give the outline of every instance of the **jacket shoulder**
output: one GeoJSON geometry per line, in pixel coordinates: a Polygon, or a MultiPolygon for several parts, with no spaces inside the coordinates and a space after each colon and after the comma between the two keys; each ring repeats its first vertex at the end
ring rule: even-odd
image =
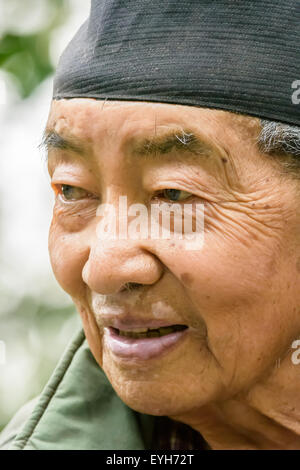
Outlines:
{"type": "Polygon", "coordinates": [[[27,422],[39,400],[39,395],[33,399],[29,401],[22,406],[13,417],[0,434],[0,450],[8,450],[10,446],[13,442],[25,423],[27,422]]]}
{"type": "Polygon", "coordinates": [[[103,370],[96,361],[91,353],[82,328],[67,347],[48,382],[38,398],[26,404],[13,418],[0,437],[0,448],[14,450],[111,450],[115,449],[126,450],[142,450],[149,447],[154,423],[153,416],[137,413],[125,404],[116,393],[103,370]]]}
{"type": "MultiPolygon", "coordinates": [[[[26,403],[21,407],[2,431],[0,434],[0,450],[9,450],[14,447],[17,438],[25,433],[26,437],[28,433],[27,430],[28,426],[30,431],[33,425],[34,429],[38,417],[43,409],[43,400],[45,393],[44,389],[41,394],[26,403]]],[[[74,342],[77,346],[82,342],[83,334],[81,329],[76,334],[69,345],[67,347],[63,357],[59,363],[57,368],[63,368],[63,373],[66,366],[64,363],[64,356],[73,355],[74,351],[72,347],[74,342]]]]}

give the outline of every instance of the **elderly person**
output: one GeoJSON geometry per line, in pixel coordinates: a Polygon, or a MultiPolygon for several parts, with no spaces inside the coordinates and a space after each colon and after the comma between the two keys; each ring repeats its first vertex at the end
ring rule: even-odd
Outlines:
{"type": "MultiPolygon", "coordinates": [[[[44,138],[55,202],[48,246],[54,273],[62,288],[71,296],[81,317],[83,330],[76,335],[39,398],[17,414],[2,436],[3,447],[22,449],[300,449],[300,367],[299,362],[300,328],[300,212],[299,203],[300,181],[300,56],[300,2],[296,0],[227,0],[147,1],[93,0],[90,15],[63,54],[55,77],[53,100],[44,138]],[[182,238],[108,236],[98,232],[100,222],[111,228],[112,216],[98,210],[104,203],[116,209],[125,195],[129,206],[139,203],[149,211],[152,205],[188,204],[194,218],[197,203],[204,207],[202,245],[190,250],[182,238]]],[[[115,211],[118,224],[128,216],[115,211]]]]}

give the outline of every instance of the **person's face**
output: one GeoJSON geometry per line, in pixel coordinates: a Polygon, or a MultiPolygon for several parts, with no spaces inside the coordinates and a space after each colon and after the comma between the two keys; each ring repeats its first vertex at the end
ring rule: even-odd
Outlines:
{"type": "Polygon", "coordinates": [[[300,299],[300,264],[298,182],[282,174],[273,159],[260,153],[256,145],[259,128],[258,120],[221,111],[178,105],[129,102],[105,102],[89,99],[73,99],[53,102],[47,127],[48,134],[54,131],[67,141],[72,141],[73,148],[53,135],[48,138],[49,154],[49,170],[56,197],[49,241],[50,256],[56,278],[64,290],[71,295],[81,316],[85,333],[92,352],[122,400],[134,409],[149,414],[172,415],[183,413],[209,403],[227,399],[250,389],[273,367],[276,358],[287,350],[300,331],[300,318],[297,311],[300,299]],[[117,237],[103,241],[97,235],[97,227],[101,218],[96,212],[99,204],[107,203],[118,209],[119,196],[127,196],[127,204],[141,203],[150,210],[151,205],[176,200],[180,204],[204,203],[204,243],[202,249],[187,252],[181,241],[153,239],[122,240],[117,237]],[[134,329],[163,327],[170,325],[186,325],[185,331],[152,338],[134,339],[118,335],[119,330],[130,332],[134,329]],[[159,144],[171,131],[183,139],[182,129],[199,137],[203,147],[186,150],[172,144],[160,148],[159,144]],[[153,139],[156,143],[155,152],[146,151],[153,139]],[[134,283],[131,289],[125,289],[127,283],[134,283]]]}

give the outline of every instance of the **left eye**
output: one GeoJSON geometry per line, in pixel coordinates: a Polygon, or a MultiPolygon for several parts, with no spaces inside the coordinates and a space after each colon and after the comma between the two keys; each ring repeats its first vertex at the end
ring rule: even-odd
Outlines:
{"type": "Polygon", "coordinates": [[[192,196],[192,194],[188,192],[176,189],[167,189],[163,190],[161,194],[162,194],[164,198],[174,201],[182,201],[187,199],[192,196]]]}
{"type": "Polygon", "coordinates": [[[70,201],[74,201],[90,197],[92,196],[91,193],[90,193],[82,188],[69,185],[64,185],[64,184],[60,186],[60,192],[65,200],[70,201]]]}

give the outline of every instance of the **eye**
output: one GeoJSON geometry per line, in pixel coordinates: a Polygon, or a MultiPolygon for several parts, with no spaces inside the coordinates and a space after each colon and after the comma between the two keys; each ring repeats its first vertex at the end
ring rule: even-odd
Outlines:
{"type": "Polygon", "coordinates": [[[61,193],[62,198],[67,201],[77,201],[83,199],[94,197],[94,195],[90,193],[86,190],[82,188],[74,186],[62,184],[57,186],[58,192],[60,195],[61,193]]]}
{"type": "Polygon", "coordinates": [[[179,202],[187,199],[191,197],[193,195],[190,193],[185,191],[169,188],[171,189],[164,189],[161,193],[161,194],[164,198],[176,202],[174,201],[179,201],[179,202]]]}

